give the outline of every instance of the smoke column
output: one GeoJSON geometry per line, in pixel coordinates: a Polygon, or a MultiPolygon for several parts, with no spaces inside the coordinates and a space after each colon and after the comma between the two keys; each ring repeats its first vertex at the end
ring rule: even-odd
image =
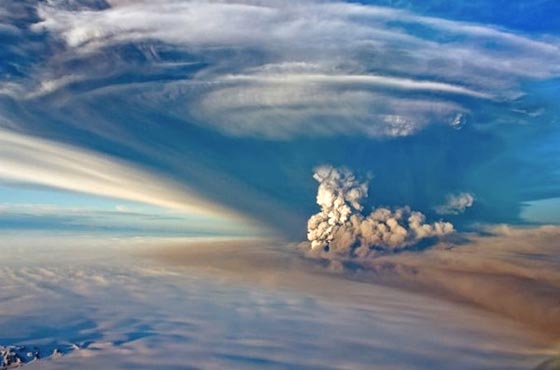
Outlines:
{"type": "Polygon", "coordinates": [[[362,201],[368,196],[368,181],[359,181],[348,169],[342,168],[338,169],[330,166],[322,166],[315,169],[314,177],[319,183],[317,198],[317,203],[321,208],[320,212],[312,216],[308,221],[309,254],[331,259],[357,258],[362,259],[389,252],[394,252],[413,245],[424,239],[444,236],[452,233],[454,229],[452,223],[444,222],[426,223],[426,217],[421,212],[413,211],[408,207],[388,208],[374,208],[369,214],[364,215],[362,201]]]}

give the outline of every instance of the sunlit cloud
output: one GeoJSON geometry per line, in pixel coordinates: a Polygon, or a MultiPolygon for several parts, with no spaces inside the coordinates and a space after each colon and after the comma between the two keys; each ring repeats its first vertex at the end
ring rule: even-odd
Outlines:
{"type": "Polygon", "coordinates": [[[181,212],[193,216],[199,216],[208,218],[216,223],[237,220],[240,226],[249,221],[234,212],[204,200],[185,186],[121,160],[64,144],[25,135],[4,129],[0,129],[0,180],[37,185],[147,204],[181,212]]]}
{"type": "Polygon", "coordinates": [[[442,215],[453,214],[459,214],[464,213],[466,209],[472,207],[475,201],[474,195],[470,193],[463,192],[456,194],[451,194],[447,195],[445,203],[434,208],[437,213],[442,215]]]}
{"type": "Polygon", "coordinates": [[[504,103],[523,96],[523,81],[554,77],[560,75],[560,42],[553,38],[531,37],[491,26],[416,15],[407,11],[369,5],[312,1],[303,4],[291,1],[270,4],[257,1],[221,2],[193,1],[183,2],[167,0],[155,3],[113,1],[110,8],[71,10],[56,4],[38,6],[41,21],[32,26],[37,33],[45,32],[64,43],[64,51],[46,64],[50,67],[37,69],[37,79],[26,96],[30,98],[51,94],[72,84],[87,81],[87,73],[78,77],[72,71],[56,74],[70,60],[112,60],[110,69],[95,65],[95,73],[107,79],[134,69],[133,65],[123,65],[119,47],[134,44],[149,63],[151,71],[172,71],[179,66],[167,57],[172,54],[185,56],[184,62],[200,63],[194,70],[173,81],[159,81],[146,89],[145,99],[165,101],[170,111],[186,120],[232,135],[287,139],[299,136],[322,136],[362,134],[372,137],[411,135],[432,124],[457,126],[457,116],[464,125],[472,111],[472,104],[487,104],[491,109],[503,103],[506,113],[510,107],[504,103]]]}

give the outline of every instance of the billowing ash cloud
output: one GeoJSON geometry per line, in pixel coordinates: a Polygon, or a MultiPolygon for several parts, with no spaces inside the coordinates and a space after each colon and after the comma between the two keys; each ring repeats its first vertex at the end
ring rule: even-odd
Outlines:
{"type": "Polygon", "coordinates": [[[390,208],[375,208],[367,215],[363,214],[362,200],[367,197],[368,183],[357,179],[350,171],[344,168],[339,169],[328,166],[322,166],[316,169],[314,177],[319,183],[317,198],[317,204],[321,207],[321,211],[311,217],[308,221],[308,232],[307,236],[310,243],[309,247],[311,255],[332,258],[356,258],[361,259],[375,256],[381,253],[392,252],[414,245],[423,239],[444,236],[452,233],[454,229],[452,223],[444,222],[426,223],[426,218],[421,212],[413,211],[408,207],[390,208]]]}
{"type": "Polygon", "coordinates": [[[449,194],[446,198],[446,203],[439,206],[435,207],[435,211],[439,214],[444,215],[451,214],[456,215],[465,212],[465,210],[473,205],[475,200],[474,195],[470,193],[463,192],[456,194],[449,194]]]}

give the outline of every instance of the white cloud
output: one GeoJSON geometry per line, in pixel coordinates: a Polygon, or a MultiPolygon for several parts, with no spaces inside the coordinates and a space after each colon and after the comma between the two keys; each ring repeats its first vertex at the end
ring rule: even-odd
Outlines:
{"type": "Polygon", "coordinates": [[[464,213],[467,208],[471,207],[474,203],[475,199],[474,195],[470,193],[463,192],[456,194],[451,194],[447,195],[446,199],[446,203],[435,207],[436,213],[444,215],[448,214],[452,214],[456,215],[459,214],[464,213]]]}
{"type": "Polygon", "coordinates": [[[288,74],[287,73],[274,75],[236,75],[226,76],[225,80],[242,81],[246,81],[259,83],[280,84],[313,84],[330,85],[379,86],[414,91],[423,91],[448,93],[471,96],[486,99],[492,97],[484,93],[475,91],[461,86],[432,81],[424,81],[405,78],[391,77],[375,75],[348,75],[306,74],[302,73],[296,74],[288,74]]]}
{"type": "Polygon", "coordinates": [[[59,78],[51,79],[45,79],[41,81],[39,86],[33,91],[27,95],[27,98],[32,98],[37,97],[48,94],[62,88],[66,87],[67,85],[77,81],[83,80],[84,76],[74,75],[66,75],[59,78]]]}
{"type": "Polygon", "coordinates": [[[29,136],[0,128],[0,181],[20,182],[119,199],[152,205],[174,210],[195,216],[203,216],[215,221],[218,226],[220,222],[237,222],[242,226],[247,220],[230,210],[204,200],[189,188],[158,175],[115,158],[47,140],[29,136]]]}
{"type": "Polygon", "coordinates": [[[361,132],[371,136],[406,136],[414,133],[438,119],[443,119],[445,123],[453,121],[459,112],[466,114],[466,110],[458,104],[452,102],[424,99],[395,98],[385,93],[353,88],[347,90],[339,89],[335,86],[294,82],[282,86],[272,83],[225,85],[192,100],[186,113],[195,119],[228,134],[238,136],[250,135],[278,138],[287,138],[297,135],[343,135],[361,132]]]}
{"type": "MultiPolygon", "coordinates": [[[[158,68],[166,68],[158,53],[163,44],[207,65],[179,86],[165,80],[152,87],[152,98],[166,100],[171,111],[189,120],[233,135],[287,138],[302,135],[364,134],[370,136],[399,136],[413,134],[427,125],[436,123],[457,126],[457,117],[468,117],[470,100],[493,105],[522,95],[521,83],[527,79],[541,79],[560,75],[560,42],[552,38],[529,37],[489,26],[421,16],[402,10],[332,1],[328,2],[196,1],[165,0],[158,2],[113,1],[107,10],[72,11],[60,6],[40,6],[39,14],[44,20],[34,26],[34,30],[46,30],[66,43],[68,57],[86,59],[101,55],[105,58],[115,58],[114,65],[123,62],[109,50],[117,45],[130,43],[141,44],[158,68]],[[423,33],[414,32],[420,26],[423,33]]],[[[63,77],[44,72],[46,81],[35,84],[39,93],[57,92],[51,81],[64,81],[63,77]]],[[[63,63],[65,57],[59,57],[51,63],[63,63]]],[[[110,75],[116,71],[111,68],[103,73],[110,75]]]]}

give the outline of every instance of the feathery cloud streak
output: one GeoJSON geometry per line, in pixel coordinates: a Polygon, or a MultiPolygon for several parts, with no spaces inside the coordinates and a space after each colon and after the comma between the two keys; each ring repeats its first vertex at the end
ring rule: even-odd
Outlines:
{"type": "Polygon", "coordinates": [[[166,70],[187,62],[201,64],[196,72],[145,87],[150,100],[165,101],[169,109],[185,119],[231,135],[288,138],[304,135],[329,135],[363,133],[369,136],[402,136],[412,134],[432,123],[454,125],[458,118],[468,117],[473,104],[498,105],[524,95],[521,85],[525,80],[549,78],[560,75],[560,43],[554,38],[531,38],[494,27],[422,16],[396,9],[339,2],[281,2],[272,4],[255,1],[222,2],[165,0],[156,3],[112,1],[109,8],[98,10],[69,10],[60,5],[39,6],[39,16],[43,19],[32,28],[38,32],[44,31],[65,43],[64,52],[51,60],[49,69],[29,95],[51,93],[87,77],[67,73],[68,60],[91,60],[103,55],[115,59],[110,69],[95,71],[107,77],[130,69],[119,55],[119,46],[136,44],[154,69],[166,70]],[[65,70],[66,78],[56,70],[65,70]]]}
{"type": "Polygon", "coordinates": [[[243,225],[243,219],[232,211],[223,208],[202,199],[186,187],[145,170],[107,156],[55,142],[25,135],[4,129],[0,129],[0,180],[25,183],[143,203],[177,211],[195,216],[205,217],[212,221],[236,221],[243,225]]]}

